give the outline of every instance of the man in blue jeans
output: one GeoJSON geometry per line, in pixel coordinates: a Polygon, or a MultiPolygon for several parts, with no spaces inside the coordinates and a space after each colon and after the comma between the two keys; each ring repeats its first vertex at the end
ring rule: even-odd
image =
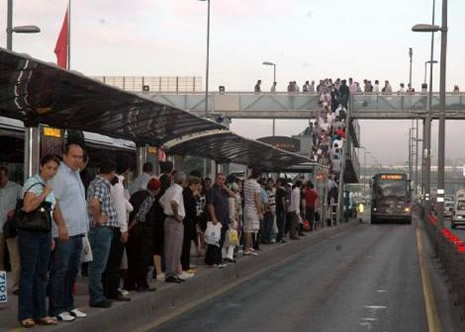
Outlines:
{"type": "Polygon", "coordinates": [[[60,208],[55,210],[53,217],[55,222],[52,229],[52,235],[55,240],[55,248],[52,254],[51,263],[49,294],[50,303],[49,310],[49,316],[56,316],[58,320],[70,322],[78,318],[83,318],[87,315],[74,306],[74,298],[72,289],[79,271],[82,246],[82,238],[88,230],[87,204],[85,198],[85,191],[80,177],[79,170],[82,165],[83,151],[79,144],[66,144],[63,156],[63,163],[61,163],[55,176],[50,182],[60,208]]]}
{"type": "Polygon", "coordinates": [[[115,177],[116,168],[116,164],[110,160],[106,160],[99,165],[100,173],[90,184],[88,189],[87,198],[89,209],[90,228],[89,235],[89,240],[93,255],[93,260],[89,264],[88,272],[89,280],[89,293],[90,299],[88,304],[92,307],[109,308],[113,303],[105,297],[103,290],[102,279],[102,275],[105,270],[110,252],[114,228],[119,227],[119,223],[117,213],[112,201],[110,181],[115,177]]]}

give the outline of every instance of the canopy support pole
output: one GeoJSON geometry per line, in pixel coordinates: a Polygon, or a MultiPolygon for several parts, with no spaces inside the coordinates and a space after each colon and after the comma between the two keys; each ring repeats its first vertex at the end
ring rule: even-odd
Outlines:
{"type": "Polygon", "coordinates": [[[39,169],[40,155],[40,130],[38,126],[32,127],[25,127],[24,154],[24,181],[38,173],[39,169]]]}

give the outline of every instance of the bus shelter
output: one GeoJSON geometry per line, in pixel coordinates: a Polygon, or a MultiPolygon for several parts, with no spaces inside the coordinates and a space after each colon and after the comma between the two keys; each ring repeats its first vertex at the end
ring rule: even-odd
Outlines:
{"type": "Polygon", "coordinates": [[[307,158],[275,148],[266,144],[246,139],[234,134],[218,123],[202,118],[180,109],[154,101],[137,94],[115,88],[86,77],[78,72],[65,70],[53,64],[44,62],[23,54],[19,54],[0,48],[0,116],[19,120],[23,122],[25,127],[24,153],[25,157],[25,178],[37,172],[40,155],[40,142],[43,132],[48,131],[50,141],[54,138],[62,145],[64,134],[53,130],[72,129],[96,133],[119,139],[125,139],[136,143],[139,169],[147,155],[147,144],[158,147],[167,146],[172,154],[191,154],[212,159],[219,163],[233,162],[270,170],[307,161],[307,158]],[[206,133],[216,133],[207,139],[206,133]],[[49,130],[44,129],[43,125],[51,126],[49,130]]]}
{"type": "Polygon", "coordinates": [[[170,153],[180,155],[191,155],[209,158],[214,160],[219,164],[224,164],[235,163],[245,165],[251,168],[255,167],[267,172],[272,172],[279,171],[287,167],[309,161],[308,158],[276,148],[270,145],[257,141],[244,138],[229,131],[219,131],[213,130],[213,131],[187,135],[167,142],[162,146],[170,153]]]}

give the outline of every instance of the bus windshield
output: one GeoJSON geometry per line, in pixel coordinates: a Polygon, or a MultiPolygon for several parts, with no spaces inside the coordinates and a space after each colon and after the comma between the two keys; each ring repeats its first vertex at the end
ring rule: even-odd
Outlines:
{"type": "Polygon", "coordinates": [[[465,201],[458,201],[457,204],[457,210],[465,210],[465,201]]]}
{"type": "Polygon", "coordinates": [[[377,189],[376,187],[378,197],[406,197],[407,193],[407,184],[405,181],[387,180],[379,180],[377,183],[377,189]]]}

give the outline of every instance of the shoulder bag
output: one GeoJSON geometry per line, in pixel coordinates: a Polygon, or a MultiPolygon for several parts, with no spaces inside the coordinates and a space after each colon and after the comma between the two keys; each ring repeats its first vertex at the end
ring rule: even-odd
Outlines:
{"type": "MultiPolygon", "coordinates": [[[[24,231],[31,232],[51,232],[51,212],[52,208],[51,203],[44,200],[39,207],[34,210],[30,212],[25,212],[21,203],[20,207],[16,211],[14,219],[16,220],[17,229],[24,231]]],[[[34,186],[39,184],[45,188],[45,185],[41,183],[36,183],[27,189],[23,197],[23,200],[28,191],[34,186]]]]}

